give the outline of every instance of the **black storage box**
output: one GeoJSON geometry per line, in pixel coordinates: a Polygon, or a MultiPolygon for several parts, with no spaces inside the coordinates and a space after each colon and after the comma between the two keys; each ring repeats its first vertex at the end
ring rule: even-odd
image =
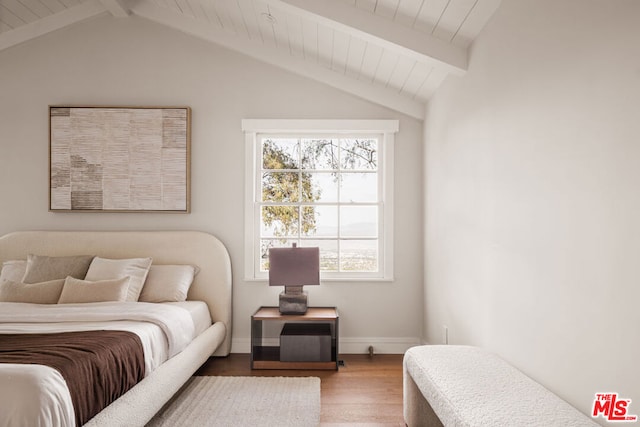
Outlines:
{"type": "Polygon", "coordinates": [[[283,328],[280,335],[280,361],[289,362],[331,362],[332,339],[330,323],[286,323],[283,328]]]}

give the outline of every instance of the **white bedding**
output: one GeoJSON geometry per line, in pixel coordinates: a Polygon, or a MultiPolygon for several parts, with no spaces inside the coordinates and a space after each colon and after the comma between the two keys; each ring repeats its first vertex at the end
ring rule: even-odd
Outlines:
{"type": "Polygon", "coordinates": [[[162,303],[162,305],[172,305],[180,307],[188,311],[193,321],[195,329],[195,335],[197,336],[206,330],[212,324],[211,317],[208,307],[203,301],[183,301],[181,302],[170,302],[162,303]]]}
{"type": "MultiPolygon", "coordinates": [[[[201,331],[211,324],[206,305],[195,302],[164,304],[125,302],[109,302],[105,303],[46,305],[15,303],[0,303],[0,333],[33,333],[107,329],[126,330],[137,334],[141,339],[145,356],[145,376],[162,363],[182,350],[201,331]]],[[[54,369],[38,365],[0,364],[0,427],[20,425],[39,426],[75,426],[75,419],[70,395],[63,377],[54,369]],[[40,413],[34,409],[40,407],[40,413]]]]}
{"type": "Polygon", "coordinates": [[[75,426],[75,416],[71,398],[64,379],[58,371],[47,366],[37,365],[11,364],[4,364],[0,370],[0,427],[25,426],[41,427],[50,426],[75,426]]]}

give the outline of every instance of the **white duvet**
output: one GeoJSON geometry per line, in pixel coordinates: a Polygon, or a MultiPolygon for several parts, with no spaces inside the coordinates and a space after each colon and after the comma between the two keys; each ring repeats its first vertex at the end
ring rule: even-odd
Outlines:
{"type": "MultiPolygon", "coordinates": [[[[109,329],[125,330],[138,334],[144,347],[146,376],[159,365],[185,348],[194,337],[195,333],[194,323],[188,311],[178,306],[173,305],[127,302],[106,302],[104,303],[47,305],[16,303],[0,303],[0,333],[33,333],[109,329]]],[[[0,364],[0,427],[27,426],[75,426],[75,418],[70,395],[64,378],[54,369],[39,365],[0,364]]]]}

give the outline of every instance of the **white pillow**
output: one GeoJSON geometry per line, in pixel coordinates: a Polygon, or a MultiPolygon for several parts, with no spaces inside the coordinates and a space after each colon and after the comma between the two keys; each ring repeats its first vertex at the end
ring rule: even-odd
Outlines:
{"type": "Polygon", "coordinates": [[[27,260],[8,260],[3,263],[2,268],[0,272],[0,282],[7,280],[15,282],[21,282],[25,274],[27,266],[27,260]]]}
{"type": "Polygon", "coordinates": [[[91,281],[96,281],[122,278],[126,276],[130,276],[130,281],[126,301],[138,301],[143,286],[152,262],[151,258],[113,259],[108,259],[96,257],[92,261],[84,280],[91,281]]]}
{"type": "Polygon", "coordinates": [[[188,291],[193,281],[196,271],[196,267],[189,265],[152,265],[141,293],[138,300],[144,302],[151,302],[155,303],[164,302],[180,302],[186,300],[188,291]]]}
{"type": "Polygon", "coordinates": [[[81,280],[68,276],[64,281],[64,285],[58,301],[59,304],[74,303],[107,302],[105,301],[126,301],[130,278],[129,276],[118,279],[94,281],[81,280]]]}
{"type": "Polygon", "coordinates": [[[0,283],[0,301],[7,302],[16,302],[42,304],[56,304],[60,296],[65,281],[63,278],[49,281],[31,284],[27,284],[9,280],[0,283]]]}

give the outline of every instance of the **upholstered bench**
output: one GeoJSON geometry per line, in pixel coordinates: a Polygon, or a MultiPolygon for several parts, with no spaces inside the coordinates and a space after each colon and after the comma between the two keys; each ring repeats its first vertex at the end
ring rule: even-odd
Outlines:
{"type": "Polygon", "coordinates": [[[404,419],[409,427],[421,426],[510,427],[547,427],[598,426],[593,421],[563,400],[497,356],[478,347],[462,346],[438,346],[427,345],[410,348],[405,354],[403,362],[404,382],[404,419]]]}

